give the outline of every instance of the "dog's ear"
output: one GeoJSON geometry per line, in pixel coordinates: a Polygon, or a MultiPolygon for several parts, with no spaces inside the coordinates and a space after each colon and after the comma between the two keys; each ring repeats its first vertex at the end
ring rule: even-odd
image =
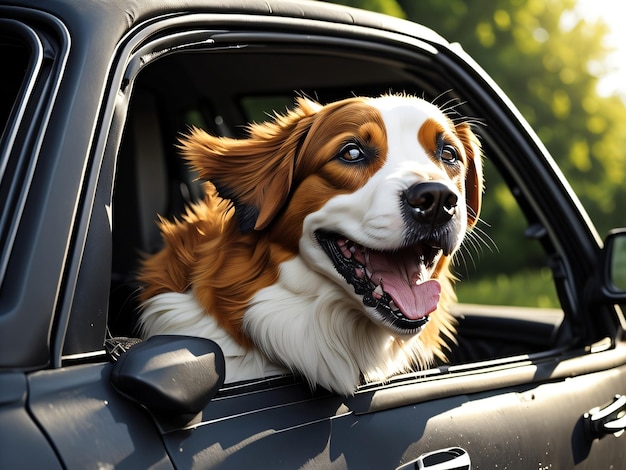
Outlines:
{"type": "Polygon", "coordinates": [[[212,136],[194,127],[189,134],[181,140],[179,147],[186,158],[202,179],[209,181],[215,186],[220,196],[233,202],[240,230],[246,232],[253,229],[258,230],[264,229],[283,206],[290,192],[298,150],[301,143],[306,136],[315,115],[322,106],[305,99],[298,99],[296,108],[284,115],[276,114],[272,120],[266,123],[249,125],[247,138],[239,139],[212,136]]]}
{"type": "Polygon", "coordinates": [[[464,146],[467,157],[467,168],[465,185],[466,189],[466,198],[468,221],[469,226],[472,227],[478,222],[482,200],[482,196],[484,188],[482,161],[482,152],[480,142],[472,130],[469,123],[461,123],[456,126],[456,131],[464,146]]]}

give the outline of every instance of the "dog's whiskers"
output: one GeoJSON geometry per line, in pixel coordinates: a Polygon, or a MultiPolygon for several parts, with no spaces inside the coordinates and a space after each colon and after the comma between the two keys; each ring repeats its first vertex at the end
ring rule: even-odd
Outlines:
{"type": "MultiPolygon", "coordinates": [[[[437,102],[445,96],[453,93],[453,89],[447,89],[441,93],[431,100],[431,103],[440,107],[437,102]]],[[[458,98],[454,97],[454,98],[449,99],[445,104],[446,104],[458,98]]]]}
{"type": "Polygon", "coordinates": [[[477,261],[486,248],[491,252],[499,252],[497,245],[493,239],[488,235],[489,234],[477,225],[482,224],[488,227],[491,226],[483,220],[479,218],[476,224],[471,231],[468,231],[461,247],[455,254],[453,258],[453,262],[457,267],[464,266],[466,273],[469,271],[468,257],[474,271],[477,269],[477,261]]]}
{"type": "Polygon", "coordinates": [[[466,123],[473,126],[483,126],[487,124],[482,119],[466,115],[460,112],[458,108],[459,108],[467,104],[467,100],[462,100],[456,96],[451,97],[442,103],[438,103],[438,101],[442,100],[445,96],[453,93],[453,90],[448,89],[435,97],[431,102],[431,103],[435,105],[456,125],[463,123],[466,123]]]}

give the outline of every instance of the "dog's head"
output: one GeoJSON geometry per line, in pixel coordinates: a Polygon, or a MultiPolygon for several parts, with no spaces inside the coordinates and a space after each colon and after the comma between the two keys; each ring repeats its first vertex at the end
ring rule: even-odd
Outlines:
{"type": "Polygon", "coordinates": [[[211,181],[222,197],[233,202],[240,230],[244,232],[259,231],[290,256],[301,256],[310,268],[341,286],[370,319],[399,337],[416,334],[425,325],[429,314],[437,308],[441,289],[437,279],[447,267],[448,259],[459,247],[468,228],[476,223],[481,206],[482,184],[481,154],[477,139],[466,122],[455,123],[433,104],[418,98],[394,95],[377,98],[353,98],[322,106],[301,98],[295,110],[275,117],[270,123],[251,125],[247,139],[216,138],[196,129],[182,145],[183,153],[203,179],[211,181]]]}

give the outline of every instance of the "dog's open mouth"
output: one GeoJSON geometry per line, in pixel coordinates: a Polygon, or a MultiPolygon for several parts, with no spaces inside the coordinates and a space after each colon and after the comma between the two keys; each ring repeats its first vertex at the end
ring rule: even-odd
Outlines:
{"type": "Polygon", "coordinates": [[[377,251],[365,247],[337,234],[319,231],[315,233],[320,244],[333,263],[337,270],[354,289],[355,293],[362,296],[364,305],[375,309],[386,324],[393,329],[408,332],[418,329],[428,321],[428,315],[437,308],[441,292],[441,287],[438,281],[430,278],[436,260],[441,250],[422,242],[405,248],[392,251],[377,251]]]}

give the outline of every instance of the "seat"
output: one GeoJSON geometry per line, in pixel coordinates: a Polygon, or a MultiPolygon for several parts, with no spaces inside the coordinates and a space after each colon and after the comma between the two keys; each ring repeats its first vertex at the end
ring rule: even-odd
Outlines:
{"type": "Polygon", "coordinates": [[[136,275],[142,255],[156,252],[161,245],[161,238],[156,224],[157,214],[167,215],[171,209],[170,196],[172,184],[169,173],[156,99],[151,93],[143,90],[136,90],[133,95],[122,143],[118,156],[113,198],[113,247],[109,318],[109,327],[113,335],[132,335],[136,323],[137,307],[136,296],[139,286],[136,280],[136,275]]]}

